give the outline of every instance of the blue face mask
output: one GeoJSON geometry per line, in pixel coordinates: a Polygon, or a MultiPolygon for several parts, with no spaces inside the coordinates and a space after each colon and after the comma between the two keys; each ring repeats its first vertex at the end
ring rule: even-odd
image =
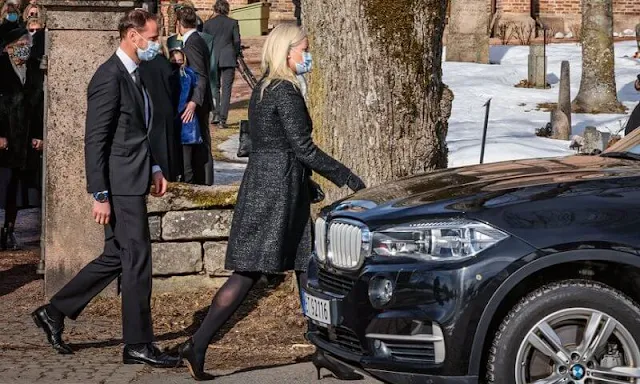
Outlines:
{"type": "Polygon", "coordinates": [[[154,59],[159,53],[161,49],[161,44],[157,42],[147,40],[147,48],[143,50],[137,46],[137,54],[138,58],[142,61],[150,61],[154,59]]]}
{"type": "Polygon", "coordinates": [[[10,22],[17,22],[19,18],[18,14],[11,12],[13,13],[8,13],[6,16],[6,20],[10,22]]]}
{"type": "Polygon", "coordinates": [[[296,72],[299,76],[300,75],[310,72],[312,68],[312,57],[311,53],[307,52],[302,52],[303,62],[301,63],[296,63],[296,72]]]}

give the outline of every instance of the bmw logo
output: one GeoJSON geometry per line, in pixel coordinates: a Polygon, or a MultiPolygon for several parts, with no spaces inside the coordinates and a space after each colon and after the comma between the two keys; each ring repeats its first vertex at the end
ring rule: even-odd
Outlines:
{"type": "Polygon", "coordinates": [[[572,366],[570,373],[572,379],[577,380],[581,380],[584,378],[586,371],[585,373],[585,368],[581,365],[576,365],[572,366]]]}

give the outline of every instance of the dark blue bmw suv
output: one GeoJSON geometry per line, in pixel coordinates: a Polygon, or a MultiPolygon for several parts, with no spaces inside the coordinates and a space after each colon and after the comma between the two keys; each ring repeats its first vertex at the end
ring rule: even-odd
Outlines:
{"type": "Polygon", "coordinates": [[[304,311],[308,319],[307,338],[327,357],[347,368],[363,371],[388,383],[456,383],[553,384],[640,383],[640,181],[640,132],[635,132],[600,155],[514,161],[450,169],[411,177],[360,192],[325,209],[315,225],[316,246],[302,294],[304,311]]]}

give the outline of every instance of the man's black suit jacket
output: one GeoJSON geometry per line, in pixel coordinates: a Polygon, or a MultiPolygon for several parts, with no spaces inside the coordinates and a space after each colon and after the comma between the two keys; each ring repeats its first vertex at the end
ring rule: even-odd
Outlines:
{"type": "Polygon", "coordinates": [[[237,67],[237,58],[241,53],[241,42],[238,21],[227,16],[223,15],[219,15],[207,21],[204,25],[203,31],[214,37],[214,52],[218,62],[218,67],[237,67]]]}
{"type": "Polygon", "coordinates": [[[93,193],[107,190],[113,195],[136,196],[147,194],[150,189],[152,160],[144,111],[144,96],[136,85],[121,60],[115,54],[99,67],[89,84],[85,139],[85,162],[88,192],[93,193]]]}
{"type": "Polygon", "coordinates": [[[209,69],[210,71],[210,55],[208,47],[203,38],[195,31],[187,40],[183,49],[187,59],[187,65],[196,72],[198,76],[198,80],[192,96],[191,101],[194,101],[202,110],[206,110],[207,114],[210,112],[213,104],[210,88],[209,69]]]}
{"type": "Polygon", "coordinates": [[[153,105],[153,126],[149,133],[149,139],[154,160],[162,169],[164,177],[170,181],[177,181],[179,175],[182,175],[182,160],[181,127],[176,121],[180,84],[179,74],[173,71],[170,62],[163,56],[159,55],[154,60],[140,63],[140,68],[142,79],[153,105]]]}
{"type": "Polygon", "coordinates": [[[184,44],[183,51],[186,57],[188,66],[195,71],[198,76],[196,87],[194,88],[191,100],[197,104],[196,113],[198,118],[202,136],[204,150],[200,151],[195,162],[191,165],[197,168],[203,167],[202,171],[195,172],[203,177],[196,176],[195,184],[212,185],[214,181],[213,164],[213,160],[211,150],[211,141],[209,125],[209,114],[213,106],[213,101],[210,86],[209,76],[210,64],[210,55],[208,47],[204,39],[195,31],[187,40],[184,44]]]}

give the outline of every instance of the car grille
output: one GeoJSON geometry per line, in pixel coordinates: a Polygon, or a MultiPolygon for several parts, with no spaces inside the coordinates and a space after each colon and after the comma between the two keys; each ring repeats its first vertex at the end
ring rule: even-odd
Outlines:
{"type": "Polygon", "coordinates": [[[333,344],[342,349],[354,353],[362,354],[363,350],[361,344],[356,334],[351,329],[341,326],[334,328],[334,335],[330,337],[330,331],[326,328],[318,327],[318,334],[320,338],[329,343],[333,344]]]}
{"type": "Polygon", "coordinates": [[[352,269],[357,268],[361,264],[362,250],[362,229],[358,226],[337,220],[332,222],[329,227],[328,240],[328,258],[331,264],[337,268],[352,269]]]}
{"type": "Polygon", "coordinates": [[[323,269],[318,269],[318,280],[321,287],[325,290],[329,292],[336,293],[342,295],[347,295],[351,291],[355,284],[354,280],[350,278],[331,273],[323,269]]]}
{"type": "Polygon", "coordinates": [[[385,341],[384,342],[390,353],[397,361],[412,362],[418,362],[435,363],[435,348],[434,343],[417,343],[394,340],[393,342],[385,341]]]}

